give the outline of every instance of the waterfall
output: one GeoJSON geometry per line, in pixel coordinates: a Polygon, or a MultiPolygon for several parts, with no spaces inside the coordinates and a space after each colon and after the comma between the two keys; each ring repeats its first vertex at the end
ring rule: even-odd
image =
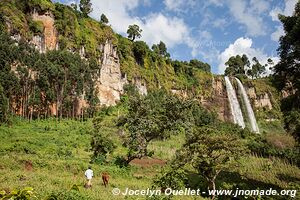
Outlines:
{"type": "Polygon", "coordinates": [[[235,124],[237,124],[243,128],[245,128],[245,125],[241,109],[237,98],[236,93],[228,77],[226,76],[225,75],[225,80],[227,93],[230,105],[231,111],[233,118],[235,124]]]}
{"type": "Polygon", "coordinates": [[[259,133],[259,129],[257,123],[254,113],[249,100],[248,96],[244,87],[240,80],[237,78],[235,78],[238,84],[238,86],[242,94],[243,100],[246,106],[247,113],[249,118],[252,131],[256,133],[259,133]]]}

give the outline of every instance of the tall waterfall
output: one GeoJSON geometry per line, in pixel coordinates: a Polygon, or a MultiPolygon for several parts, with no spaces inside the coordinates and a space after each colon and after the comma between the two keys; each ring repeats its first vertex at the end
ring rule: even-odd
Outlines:
{"type": "Polygon", "coordinates": [[[243,100],[246,106],[247,113],[249,118],[252,131],[256,133],[259,133],[259,129],[257,123],[254,113],[249,100],[248,96],[244,87],[240,80],[237,78],[235,78],[238,84],[238,86],[242,94],[243,100]]]}
{"type": "Polygon", "coordinates": [[[243,128],[245,128],[245,125],[241,109],[237,98],[236,93],[228,77],[226,76],[225,75],[225,80],[227,93],[229,101],[232,114],[233,118],[235,124],[237,124],[243,128]]]}

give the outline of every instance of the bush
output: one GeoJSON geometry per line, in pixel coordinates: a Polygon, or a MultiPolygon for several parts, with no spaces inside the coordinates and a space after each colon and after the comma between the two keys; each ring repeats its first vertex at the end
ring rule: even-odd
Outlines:
{"type": "Polygon", "coordinates": [[[300,163],[300,148],[297,146],[293,147],[291,146],[295,143],[290,139],[281,139],[287,136],[285,135],[281,135],[283,136],[275,136],[275,138],[273,139],[268,138],[273,136],[268,136],[267,135],[268,139],[266,137],[262,136],[257,136],[252,138],[248,140],[248,146],[251,151],[252,152],[264,157],[270,157],[272,156],[281,158],[286,159],[290,162],[292,163],[296,163],[298,166],[300,163]],[[280,148],[276,147],[280,145],[280,148]]]}
{"type": "Polygon", "coordinates": [[[29,187],[25,187],[24,189],[18,190],[13,190],[13,191],[9,193],[3,190],[4,191],[0,191],[0,197],[1,199],[5,199],[22,200],[30,200],[35,198],[35,195],[33,191],[33,188],[29,187]]]}
{"type": "Polygon", "coordinates": [[[53,192],[51,195],[46,198],[46,200],[86,200],[91,199],[87,197],[79,192],[79,191],[73,189],[69,191],[67,191],[53,192]]]}
{"type": "Polygon", "coordinates": [[[267,133],[266,138],[267,143],[276,148],[282,150],[286,149],[290,149],[294,148],[296,143],[294,138],[291,136],[287,134],[268,134],[267,133]]]}
{"type": "Polygon", "coordinates": [[[187,176],[184,170],[180,169],[176,169],[168,168],[170,169],[165,169],[157,176],[156,177],[153,182],[154,187],[158,187],[162,189],[172,188],[173,190],[180,189],[184,188],[186,184],[187,180],[187,176]]]}

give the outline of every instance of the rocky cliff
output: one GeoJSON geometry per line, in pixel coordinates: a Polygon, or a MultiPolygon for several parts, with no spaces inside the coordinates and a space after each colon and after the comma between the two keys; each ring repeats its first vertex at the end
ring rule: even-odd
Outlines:
{"type": "Polygon", "coordinates": [[[53,50],[58,49],[58,33],[54,25],[55,21],[54,17],[52,13],[48,11],[42,14],[40,14],[36,11],[34,10],[31,16],[33,21],[37,22],[41,22],[43,25],[44,30],[42,35],[34,35],[31,41],[29,42],[32,44],[42,53],[46,52],[48,50],[53,50]]]}
{"type": "Polygon", "coordinates": [[[254,87],[252,87],[247,89],[247,93],[249,97],[251,100],[252,104],[254,107],[255,108],[268,108],[266,109],[271,110],[273,107],[271,102],[271,98],[272,94],[267,92],[266,92],[262,94],[257,95],[254,87]]]}
{"type": "Polygon", "coordinates": [[[100,47],[102,54],[102,58],[101,63],[102,63],[99,76],[96,80],[96,85],[97,97],[99,98],[101,106],[102,105],[110,105],[108,106],[114,105],[120,100],[120,96],[123,92],[123,86],[127,83],[126,76],[122,78],[122,74],[120,69],[120,65],[119,58],[117,54],[117,50],[115,46],[109,41],[106,41],[105,44],[100,47]]]}

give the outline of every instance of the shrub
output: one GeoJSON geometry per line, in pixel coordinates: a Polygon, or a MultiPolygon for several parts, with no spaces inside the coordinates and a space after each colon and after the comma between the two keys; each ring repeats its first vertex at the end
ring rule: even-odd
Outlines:
{"type": "Polygon", "coordinates": [[[33,191],[33,188],[29,187],[25,187],[24,189],[18,190],[13,190],[13,191],[9,193],[3,190],[4,191],[0,191],[0,197],[1,199],[5,199],[22,200],[30,200],[36,197],[33,191]]]}
{"type": "Polygon", "coordinates": [[[88,200],[89,198],[79,192],[79,191],[73,189],[69,191],[67,191],[53,192],[51,195],[46,198],[46,200],[88,200]]]}
{"type": "Polygon", "coordinates": [[[268,134],[267,133],[266,138],[267,143],[276,148],[281,150],[288,149],[292,149],[295,145],[295,139],[291,136],[287,134],[268,134]]]}

